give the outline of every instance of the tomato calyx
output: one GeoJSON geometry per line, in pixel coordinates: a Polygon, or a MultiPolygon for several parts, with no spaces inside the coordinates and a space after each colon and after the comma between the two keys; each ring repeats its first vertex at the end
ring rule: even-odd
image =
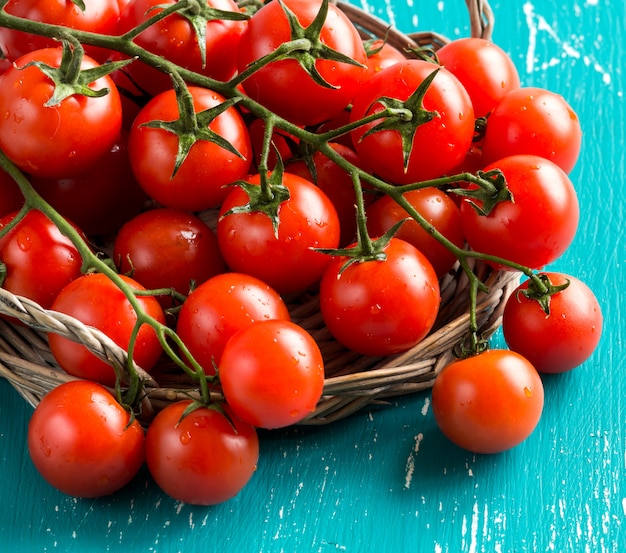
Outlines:
{"type": "Polygon", "coordinates": [[[567,288],[571,284],[569,280],[560,285],[555,285],[551,283],[548,275],[544,274],[538,274],[531,276],[527,289],[517,290],[517,296],[521,295],[531,300],[537,301],[546,315],[550,316],[550,302],[552,297],[567,288]]]}
{"type": "Polygon", "coordinates": [[[465,179],[478,186],[470,188],[453,188],[448,191],[464,198],[480,216],[488,216],[495,207],[501,202],[514,202],[514,196],[508,187],[506,179],[503,173],[498,169],[493,169],[488,171],[478,171],[475,176],[471,174],[465,175],[465,179]]]}

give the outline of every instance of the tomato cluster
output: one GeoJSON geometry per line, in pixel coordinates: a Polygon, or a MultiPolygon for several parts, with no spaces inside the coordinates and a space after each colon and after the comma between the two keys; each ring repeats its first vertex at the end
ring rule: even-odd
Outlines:
{"type": "Polygon", "coordinates": [[[205,0],[192,7],[169,0],[90,0],[81,8],[67,1],[67,11],[46,12],[44,0],[8,0],[5,13],[37,21],[66,27],[76,41],[53,42],[0,24],[0,44],[12,63],[0,77],[0,149],[14,170],[0,173],[0,250],[5,288],[98,329],[129,353],[136,366],[113,367],[80,345],[51,332],[49,348],[61,368],[80,380],[59,387],[42,399],[29,426],[28,451],[43,477],[66,493],[90,497],[111,493],[128,482],[144,461],[158,485],[177,500],[201,504],[221,503],[238,493],[254,473],[259,452],[256,428],[277,428],[297,423],[313,412],[324,390],[324,356],[314,338],[292,320],[287,304],[302,294],[317,294],[325,327],[342,346],[362,355],[385,356],[408,351],[428,335],[437,318],[441,301],[439,279],[470,257],[483,257],[497,270],[521,270],[531,278],[510,300],[504,315],[504,333],[512,351],[476,352],[442,370],[433,389],[433,411],[444,433],[465,448],[487,452],[515,446],[534,429],[544,402],[539,372],[561,372],[582,363],[593,351],[601,332],[601,312],[591,292],[573,277],[534,274],[559,257],[573,240],[579,218],[576,192],[568,176],[581,148],[578,120],[563,98],[544,90],[522,88],[510,58],[484,39],[460,39],[442,48],[434,59],[416,59],[380,41],[367,42],[341,10],[325,1],[273,0],[249,14],[229,0],[205,0]],[[199,389],[199,398],[173,402],[140,428],[141,383],[163,358],[172,360],[199,389]]]}

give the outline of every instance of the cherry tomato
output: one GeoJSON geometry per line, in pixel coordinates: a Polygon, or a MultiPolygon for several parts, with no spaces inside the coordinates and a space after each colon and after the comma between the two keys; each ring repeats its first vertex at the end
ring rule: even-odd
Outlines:
{"type": "MultiPolygon", "coordinates": [[[[409,214],[389,196],[383,196],[367,208],[367,224],[370,235],[379,236],[383,234],[401,220],[405,221],[395,236],[412,244],[425,255],[432,265],[439,278],[452,268],[457,260],[456,256],[442,244],[435,239],[413,219],[406,220],[409,214]]],[[[460,210],[452,199],[444,192],[436,188],[428,188],[411,190],[403,195],[408,202],[434,227],[457,247],[462,247],[465,241],[461,223],[460,210]]]]}
{"type": "MultiPolygon", "coordinates": [[[[0,147],[11,161],[23,171],[32,175],[51,178],[62,178],[76,175],[86,170],[103,155],[109,152],[120,133],[122,120],[120,96],[109,75],[98,79],[89,85],[94,90],[108,89],[108,93],[100,97],[89,97],[82,95],[74,95],[63,100],[56,106],[45,106],[53,92],[53,83],[38,67],[25,65],[33,61],[43,62],[53,67],[59,67],[61,59],[61,47],[34,51],[19,58],[12,67],[0,76],[0,113],[12,115],[0,118],[0,147]]],[[[93,68],[98,64],[88,56],[84,56],[81,65],[83,69],[93,68]]]]}
{"type": "Polygon", "coordinates": [[[461,82],[467,91],[472,101],[475,117],[486,117],[507,93],[520,87],[520,78],[516,67],[509,55],[497,45],[486,39],[478,37],[464,37],[449,42],[437,51],[438,62],[456,76],[461,82]]]}
{"type": "Polygon", "coordinates": [[[257,427],[269,429],[280,428],[297,423],[314,411],[323,391],[324,379],[324,365],[322,355],[316,341],[303,329],[294,323],[284,320],[264,320],[251,325],[239,331],[230,338],[223,351],[219,366],[219,377],[225,399],[236,415],[243,420],[257,427]]]}
{"type": "MultiPolygon", "coordinates": [[[[233,188],[221,207],[217,230],[218,243],[227,265],[231,270],[250,274],[265,282],[281,294],[300,292],[317,283],[330,260],[326,254],[315,251],[314,248],[336,248],[339,242],[340,230],[338,215],[330,199],[311,182],[289,173],[283,173],[282,184],[288,189],[290,197],[281,204],[278,214],[278,230],[276,235],[270,216],[260,211],[237,213],[228,213],[234,208],[248,204],[250,196],[240,187],[233,188]]],[[[246,180],[253,185],[260,185],[260,176],[256,174],[246,180]]]]}
{"type": "MultiPolygon", "coordinates": [[[[240,37],[245,27],[245,21],[221,19],[217,16],[208,18],[205,25],[204,37],[206,52],[204,64],[199,46],[199,38],[193,22],[200,25],[198,9],[213,9],[240,15],[239,8],[233,0],[204,0],[200,6],[186,8],[170,15],[149,26],[134,38],[134,42],[152,53],[163,57],[179,66],[215,79],[225,81],[231,78],[236,72],[236,54],[240,37]]],[[[122,13],[119,24],[119,32],[124,33],[136,27],[173,4],[176,0],[133,0],[122,13]]],[[[156,95],[172,87],[172,82],[168,75],[140,61],[135,61],[128,67],[128,71],[134,82],[151,95],[156,95]]]]}
{"type": "Polygon", "coordinates": [[[10,213],[19,211],[19,210],[24,204],[24,197],[19,187],[12,177],[0,167],[0,218],[10,213]]]}
{"type": "MultiPolygon", "coordinates": [[[[214,232],[198,217],[187,212],[164,208],[143,212],[124,224],[114,240],[113,258],[120,273],[129,275],[147,289],[172,288],[181,294],[187,295],[194,285],[198,285],[213,276],[225,271],[225,265],[220,252],[214,232]]],[[[167,306],[172,304],[164,297],[159,297],[162,305],[167,306]]]]}
{"type": "MultiPolygon", "coordinates": [[[[321,43],[355,61],[358,65],[326,59],[315,59],[315,67],[321,76],[332,86],[328,87],[317,84],[295,59],[283,59],[269,63],[244,80],[243,87],[248,95],[275,113],[298,125],[314,125],[334,117],[349,105],[360,85],[367,75],[365,64],[366,56],[362,41],[354,25],[340,9],[330,2],[320,36],[321,43]]],[[[249,64],[273,52],[282,44],[291,40],[292,36],[288,19],[280,2],[269,2],[256,12],[249,21],[239,43],[238,56],[238,67],[240,72],[245,71],[249,64]]],[[[320,9],[321,0],[289,0],[283,3],[295,14],[301,26],[307,27],[312,23],[320,9]]]]}
{"type": "Polygon", "coordinates": [[[203,368],[206,374],[214,374],[214,364],[219,364],[222,352],[229,338],[238,331],[259,321],[277,319],[290,320],[290,315],[286,305],[278,293],[263,282],[252,276],[239,273],[229,272],[212,277],[193,290],[180,309],[177,320],[177,333],[195,359],[203,368]]]}
{"type": "Polygon", "coordinates": [[[534,430],[540,419],[544,402],[544,391],[541,378],[530,362],[517,353],[506,350],[488,350],[483,353],[453,362],[444,368],[436,378],[432,391],[432,405],[434,417],[443,434],[460,447],[476,453],[496,453],[511,449],[526,439],[534,430]]]}
{"type": "Polygon", "coordinates": [[[514,90],[505,95],[494,109],[488,119],[482,146],[484,161],[488,164],[496,161],[501,158],[518,154],[531,154],[546,158],[558,165],[568,174],[573,169],[579,156],[582,139],[582,132],[578,116],[563,97],[551,91],[536,87],[527,87],[514,90]]]}
{"type": "MultiPolygon", "coordinates": [[[[209,129],[230,143],[240,155],[231,152],[212,141],[202,140],[196,142],[174,176],[173,175],[179,143],[178,135],[163,129],[143,126],[150,121],[174,121],[180,118],[174,89],[155,96],[138,114],[131,129],[129,139],[129,155],[132,169],[140,185],[149,196],[165,207],[190,211],[199,211],[217,206],[230,191],[224,186],[245,177],[251,164],[252,154],[249,135],[243,119],[232,106],[207,125],[209,129]]],[[[193,98],[196,113],[215,107],[224,102],[226,98],[211,90],[192,86],[188,88],[193,98]]]]}
{"type": "Polygon", "coordinates": [[[130,420],[130,414],[122,408],[108,390],[96,383],[84,380],[77,380],[58,385],[45,395],[34,411],[28,426],[28,450],[33,463],[45,480],[61,492],[75,497],[90,498],[110,495],[125,486],[138,472],[145,460],[144,431],[137,420],[130,420]]]}
{"type": "Polygon", "coordinates": [[[150,473],[159,487],[172,498],[186,503],[198,505],[212,505],[222,503],[236,496],[247,484],[256,469],[259,453],[258,437],[254,427],[238,419],[228,406],[224,407],[225,415],[215,408],[200,407],[185,415],[191,401],[183,400],[169,405],[159,412],[150,424],[146,436],[146,462],[150,473]]]}
{"type": "MultiPolygon", "coordinates": [[[[52,304],[51,309],[71,316],[85,324],[99,329],[121,347],[128,350],[131,336],[137,321],[137,315],[130,303],[121,290],[105,275],[100,273],[92,273],[79,277],[63,288],[52,304]]],[[[116,378],[115,372],[111,365],[99,359],[83,345],[56,334],[49,333],[48,338],[51,352],[61,368],[71,375],[99,382],[108,386],[115,386],[116,378]]],[[[133,357],[137,365],[149,372],[161,356],[162,349],[154,329],[144,323],[139,330],[133,352],[133,357]]],[[[162,308],[153,296],[137,296],[137,300],[146,313],[161,323],[166,322],[162,308]]],[[[145,289],[129,277],[120,276],[132,289],[140,291],[145,289]]]]}
{"type": "Polygon", "coordinates": [[[412,144],[407,166],[405,167],[402,139],[399,130],[382,130],[363,136],[383,120],[378,120],[362,125],[352,132],[354,147],[360,158],[365,160],[374,173],[393,183],[405,184],[442,176],[461,162],[470,146],[474,135],[474,114],[470,98],[461,83],[447,70],[425,60],[407,60],[384,68],[362,85],[354,100],[351,115],[352,122],[384,110],[381,98],[387,97],[405,102],[434,71],[438,72],[428,87],[422,102],[424,110],[433,114],[433,119],[418,126],[411,140],[412,144]]]}
{"type": "MultiPolygon", "coordinates": [[[[0,239],[0,260],[6,273],[2,282],[2,287],[14,294],[26,297],[36,302],[44,308],[49,308],[62,288],[81,275],[82,258],[74,245],[41,211],[31,209],[18,224],[0,239]]],[[[6,226],[15,218],[15,212],[0,218],[0,229],[6,226]]],[[[74,228],[82,234],[79,228],[74,228]]]]}
{"type": "Polygon", "coordinates": [[[405,61],[406,57],[402,52],[387,42],[383,42],[381,39],[375,41],[366,48],[367,56],[366,64],[368,68],[368,79],[385,68],[396,63],[405,61]]]}
{"type": "MultiPolygon", "coordinates": [[[[464,233],[470,246],[475,250],[511,261],[533,269],[538,269],[554,261],[566,251],[575,236],[579,219],[579,206],[576,192],[567,174],[551,161],[533,155],[519,155],[505,158],[485,168],[486,172],[498,167],[503,173],[515,200],[500,202],[487,216],[479,215],[466,199],[461,206],[461,217],[464,233]]],[[[498,263],[493,264],[501,268],[506,267],[498,263]]]]}
{"type": "Polygon", "coordinates": [[[503,313],[503,331],[508,347],[524,356],[542,373],[561,373],[577,367],[590,357],[597,346],[601,337],[603,322],[602,312],[597,299],[587,285],[575,277],[552,272],[546,274],[551,284],[555,286],[562,285],[569,281],[569,285],[564,289],[551,296],[549,305],[550,313],[546,314],[538,302],[525,296],[520,292],[528,289],[529,281],[523,282],[508,300],[503,313]]]}
{"type": "Polygon", "coordinates": [[[440,291],[437,276],[431,264],[421,252],[404,240],[392,238],[384,250],[387,258],[383,261],[374,260],[354,263],[344,269],[348,258],[341,256],[334,258],[326,270],[321,281],[319,297],[321,313],[328,329],[335,338],[347,348],[365,355],[385,356],[408,350],[425,337],[431,329],[437,316],[440,302],[440,291]]]}

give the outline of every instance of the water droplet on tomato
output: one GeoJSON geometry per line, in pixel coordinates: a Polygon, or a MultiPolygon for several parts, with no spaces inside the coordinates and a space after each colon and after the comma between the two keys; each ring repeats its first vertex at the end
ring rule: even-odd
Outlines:
{"type": "Polygon", "coordinates": [[[181,433],[179,438],[181,443],[181,444],[185,445],[189,444],[192,438],[191,433],[188,431],[184,431],[186,432],[181,433]]]}
{"type": "Polygon", "coordinates": [[[524,393],[527,398],[530,398],[532,396],[532,392],[531,388],[527,387],[524,387],[524,393]]]}
{"type": "Polygon", "coordinates": [[[52,449],[44,436],[43,435],[40,439],[40,448],[42,452],[46,457],[50,457],[52,453],[52,449]]]}

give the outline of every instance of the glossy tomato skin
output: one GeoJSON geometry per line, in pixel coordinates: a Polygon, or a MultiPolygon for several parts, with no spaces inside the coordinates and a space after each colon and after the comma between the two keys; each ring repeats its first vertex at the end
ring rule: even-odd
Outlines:
{"type": "Polygon", "coordinates": [[[517,353],[506,350],[487,350],[481,354],[454,361],[443,369],[436,379],[432,391],[432,405],[434,417],[443,434],[460,447],[472,452],[486,454],[501,452],[515,447],[531,434],[540,420],[544,402],[544,390],[540,376],[530,362],[517,353]]]}
{"type": "Polygon", "coordinates": [[[219,365],[223,349],[230,337],[238,331],[259,321],[276,319],[291,320],[287,306],[279,294],[269,286],[255,277],[240,273],[228,272],[213,277],[198,286],[189,296],[183,304],[178,314],[176,329],[179,336],[183,341],[196,361],[202,366],[206,374],[215,374],[214,365],[219,365]]]}
{"type": "Polygon", "coordinates": [[[406,57],[402,52],[387,42],[384,42],[381,38],[370,45],[368,52],[366,64],[368,68],[368,79],[385,68],[396,63],[405,61],[406,57]]]}
{"type": "MultiPolygon", "coordinates": [[[[67,0],[9,0],[4,9],[11,15],[45,23],[58,25],[79,30],[111,35],[116,35],[120,12],[119,0],[83,0],[86,8],[82,11],[74,2],[67,0]]],[[[4,43],[5,53],[10,60],[14,61],[23,55],[38,49],[56,47],[59,43],[51,38],[5,28],[0,28],[0,43],[4,43]]],[[[105,62],[111,53],[106,49],[85,45],[86,53],[101,62],[105,62]]]]}
{"type": "Polygon", "coordinates": [[[157,414],[148,428],[146,436],[146,462],[151,475],[162,490],[176,500],[195,505],[213,505],[225,502],[239,493],[248,482],[256,469],[259,453],[259,445],[256,430],[250,425],[239,420],[228,406],[224,407],[227,417],[216,409],[200,407],[183,416],[191,401],[187,400],[170,404],[157,414]]]}
{"type": "MultiPolygon", "coordinates": [[[[227,265],[233,271],[251,274],[265,282],[281,294],[301,292],[318,282],[330,260],[330,256],[313,250],[313,248],[336,248],[340,238],[340,224],[336,210],[329,198],[310,181],[289,173],[284,173],[282,183],[289,191],[290,197],[280,205],[278,232],[276,237],[270,217],[261,212],[239,213],[227,213],[233,208],[247,204],[249,200],[247,193],[240,187],[233,188],[220,208],[220,217],[217,227],[218,244],[227,265]]],[[[251,184],[260,186],[260,177],[258,174],[245,179],[251,184]]]]}
{"type": "MultiPolygon", "coordinates": [[[[148,289],[171,288],[186,296],[192,287],[200,284],[214,275],[224,272],[226,268],[220,252],[215,234],[199,217],[187,212],[165,208],[158,208],[143,212],[125,223],[117,234],[113,246],[113,259],[120,273],[127,274],[148,289]]],[[[172,304],[163,297],[159,297],[162,305],[172,304]]]]}
{"type": "MultiPolygon", "coordinates": [[[[0,239],[0,261],[4,264],[6,272],[2,287],[14,294],[26,297],[36,302],[44,308],[49,308],[61,289],[81,275],[82,258],[74,245],[41,211],[31,210],[18,224],[0,239]]],[[[14,219],[16,213],[11,213],[0,219],[0,228],[4,227],[14,219]]],[[[74,228],[81,234],[80,229],[74,228]]]]}
{"type": "Polygon", "coordinates": [[[488,216],[480,216],[467,200],[461,203],[461,217],[465,236],[470,246],[475,250],[511,261],[533,269],[539,269],[554,261],[566,251],[575,236],[579,219],[579,206],[576,192],[571,181],[565,172],[553,162],[537,156],[527,155],[517,155],[502,159],[486,167],[485,172],[498,167],[503,173],[515,200],[498,203],[488,216]]]}
{"type": "MultiPolygon", "coordinates": [[[[50,48],[34,51],[19,58],[12,67],[0,76],[0,113],[13,115],[0,118],[0,147],[14,164],[28,174],[50,178],[60,178],[77,175],[86,170],[112,147],[120,133],[122,121],[120,96],[110,76],[100,78],[88,86],[96,90],[108,89],[108,93],[101,97],[92,98],[76,95],[69,97],[56,106],[45,106],[53,92],[53,82],[35,66],[24,67],[31,61],[40,61],[57,68],[61,60],[61,48],[50,48]]],[[[83,69],[95,67],[97,62],[85,55],[81,65],[83,69]]]]}
{"type": "MultiPolygon", "coordinates": [[[[321,42],[354,60],[360,65],[318,59],[315,63],[317,70],[333,87],[324,87],[314,82],[295,59],[286,59],[273,62],[255,72],[242,83],[247,94],[277,114],[298,125],[314,125],[333,118],[348,106],[368,73],[365,66],[366,56],[362,41],[354,25],[332,2],[328,7],[328,14],[321,33],[321,42]]],[[[249,64],[271,53],[283,43],[292,39],[287,17],[279,3],[270,2],[257,11],[249,21],[239,43],[238,58],[239,72],[244,71],[249,64]]],[[[284,4],[295,13],[301,25],[306,27],[312,23],[320,8],[321,0],[289,0],[284,4]]]]}
{"type": "Polygon", "coordinates": [[[100,384],[83,380],[78,380],[61,384],[50,391],[41,401],[34,411],[28,426],[28,451],[35,466],[46,481],[62,492],[75,497],[90,498],[109,495],[124,487],[137,473],[145,460],[144,431],[137,420],[130,421],[130,415],[117,402],[112,394],[100,384]]]}
{"type": "Polygon", "coordinates": [[[348,259],[344,257],[335,257],[325,272],[320,285],[320,308],[325,323],[332,335],[347,348],[365,355],[381,356],[394,354],[410,349],[426,336],[431,329],[437,316],[440,302],[440,291],[437,276],[431,264],[421,252],[404,240],[393,238],[384,250],[387,257],[385,261],[368,261],[355,263],[341,271],[348,259]]]}
{"type": "Polygon", "coordinates": [[[366,132],[382,121],[378,120],[361,126],[352,133],[353,143],[357,153],[373,171],[384,179],[397,184],[405,184],[442,176],[459,164],[470,146],[474,135],[474,113],[469,95],[457,78],[444,68],[423,60],[408,60],[392,65],[380,71],[363,84],[354,100],[350,118],[354,121],[383,110],[383,105],[378,101],[383,96],[405,101],[433,71],[439,69],[423,98],[423,108],[430,112],[438,112],[434,118],[418,127],[413,137],[411,154],[405,171],[401,135],[397,130],[384,130],[365,136],[366,132]]]}
{"type": "Polygon", "coordinates": [[[324,365],[322,355],[316,342],[304,329],[292,322],[283,320],[268,320],[258,322],[234,334],[227,343],[223,351],[219,367],[219,375],[223,393],[227,403],[239,418],[259,428],[272,429],[284,427],[297,423],[314,411],[321,396],[324,384],[324,365]]]}
{"type": "Polygon", "coordinates": [[[504,157],[520,154],[531,154],[546,158],[558,165],[567,173],[571,172],[575,165],[579,156],[582,139],[582,130],[577,114],[563,97],[556,93],[539,87],[523,87],[512,91],[505,95],[490,114],[482,145],[483,156],[485,163],[492,163],[504,157]]]}
{"type": "MultiPolygon", "coordinates": [[[[451,269],[457,260],[456,256],[449,250],[435,239],[413,219],[406,220],[409,214],[389,196],[383,196],[367,208],[367,225],[371,236],[381,236],[398,222],[405,220],[395,236],[410,243],[423,253],[431,263],[439,278],[451,269]]],[[[407,192],[404,196],[409,202],[424,218],[457,247],[462,247],[465,241],[461,223],[460,210],[452,199],[444,192],[438,189],[428,187],[407,192]]]]}
{"type": "Polygon", "coordinates": [[[603,323],[603,316],[598,300],[586,284],[572,276],[552,272],[547,274],[551,283],[556,286],[562,285],[569,281],[568,287],[552,296],[550,300],[550,314],[546,315],[538,302],[526,297],[518,292],[528,288],[529,281],[523,282],[507,301],[503,315],[503,331],[508,347],[526,357],[541,373],[559,373],[568,371],[580,365],[591,356],[600,341],[603,323]]]}
{"type": "MultiPolygon", "coordinates": [[[[237,69],[236,54],[240,37],[245,27],[245,21],[214,19],[207,22],[205,40],[206,58],[203,66],[198,39],[191,22],[181,14],[174,13],[150,26],[135,37],[134,42],[140,46],[182,67],[217,80],[226,81],[234,75],[237,69]]],[[[175,2],[171,0],[134,0],[124,9],[120,17],[119,28],[120,34],[129,31],[175,2]]],[[[128,73],[141,88],[153,96],[173,87],[171,78],[166,74],[136,60],[128,68],[128,73]]],[[[233,0],[209,0],[202,3],[211,8],[231,12],[240,11],[233,0]]]]}
{"type": "MultiPolygon", "coordinates": [[[[63,288],[52,304],[51,309],[71,316],[85,324],[101,330],[119,346],[128,350],[131,333],[138,318],[126,297],[108,277],[101,273],[91,273],[79,277],[63,288]]],[[[108,386],[115,386],[116,378],[115,371],[110,365],[99,359],[83,345],[51,332],[48,336],[51,351],[60,367],[73,376],[92,380],[108,386]]],[[[150,371],[161,356],[162,349],[156,334],[152,328],[144,324],[140,330],[136,341],[133,356],[136,364],[145,370],[150,371]]],[[[162,308],[153,296],[138,296],[137,299],[147,313],[161,323],[166,322],[162,308]]],[[[145,290],[135,280],[121,275],[128,285],[137,290],[145,290]]]]}
{"type": "Polygon", "coordinates": [[[456,76],[466,89],[472,101],[475,117],[486,117],[507,93],[520,87],[520,78],[516,67],[509,55],[497,45],[486,39],[478,37],[464,37],[449,42],[437,51],[438,62],[456,76]]]}
{"type": "MultiPolygon", "coordinates": [[[[142,126],[151,121],[174,121],[180,118],[174,89],[155,96],[137,115],[131,129],[129,139],[129,154],[132,170],[140,185],[150,197],[163,206],[188,211],[199,211],[217,206],[230,191],[224,186],[245,177],[252,161],[250,138],[243,119],[233,107],[222,113],[209,124],[209,129],[231,143],[241,156],[235,155],[215,143],[204,140],[195,142],[183,163],[172,178],[179,141],[174,133],[161,129],[142,126]]],[[[226,100],[222,95],[208,89],[191,86],[189,90],[193,98],[196,113],[215,107],[226,100]]]]}

